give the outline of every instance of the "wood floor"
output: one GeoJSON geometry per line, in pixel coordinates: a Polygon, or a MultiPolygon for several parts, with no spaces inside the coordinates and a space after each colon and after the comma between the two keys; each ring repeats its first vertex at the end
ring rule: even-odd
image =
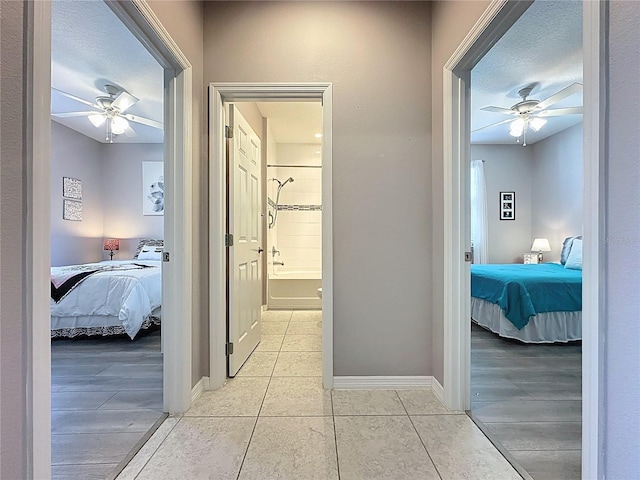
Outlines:
{"type": "Polygon", "coordinates": [[[472,417],[483,424],[485,433],[504,448],[509,456],[523,468],[530,477],[537,480],[581,479],[581,344],[533,345],[503,339],[473,323],[472,329],[471,364],[472,417]]]}
{"type": "Polygon", "coordinates": [[[160,345],[160,329],[141,334],[133,341],[126,337],[63,339],[53,340],[51,345],[52,383],[52,479],[104,479],[111,476],[118,465],[163,415],[162,410],[162,355],[160,345]]]}

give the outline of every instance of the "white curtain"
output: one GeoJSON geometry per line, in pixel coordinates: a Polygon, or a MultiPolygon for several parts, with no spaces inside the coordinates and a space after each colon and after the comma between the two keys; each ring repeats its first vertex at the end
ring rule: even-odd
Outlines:
{"type": "Polygon", "coordinates": [[[486,186],[484,170],[484,161],[480,160],[473,160],[471,163],[470,192],[471,208],[471,239],[474,255],[474,263],[479,264],[483,264],[488,262],[488,230],[487,221],[488,217],[487,210],[487,203],[486,186]]]}

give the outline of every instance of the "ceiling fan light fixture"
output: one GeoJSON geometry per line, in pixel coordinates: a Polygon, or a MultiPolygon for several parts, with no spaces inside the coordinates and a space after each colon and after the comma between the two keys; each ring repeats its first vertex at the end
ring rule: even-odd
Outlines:
{"type": "Polygon", "coordinates": [[[115,134],[119,135],[124,133],[127,128],[129,128],[129,123],[124,117],[116,116],[111,119],[111,131],[115,134]]]}
{"type": "Polygon", "coordinates": [[[510,135],[514,137],[519,137],[523,134],[525,123],[524,119],[519,118],[515,120],[510,124],[510,135]]]}
{"type": "Polygon", "coordinates": [[[529,123],[533,130],[537,132],[538,131],[547,123],[547,120],[543,118],[537,117],[535,117],[531,119],[530,118],[529,123]]]}
{"type": "Polygon", "coordinates": [[[104,124],[106,117],[102,114],[93,114],[88,116],[89,121],[96,127],[99,127],[104,124]]]}

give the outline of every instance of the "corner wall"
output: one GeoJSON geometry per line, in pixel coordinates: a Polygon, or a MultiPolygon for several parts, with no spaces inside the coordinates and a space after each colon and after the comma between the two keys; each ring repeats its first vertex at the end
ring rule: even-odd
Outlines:
{"type": "Polygon", "coordinates": [[[523,261],[523,253],[528,252],[532,242],[532,188],[533,152],[531,148],[520,145],[486,145],[479,144],[471,146],[471,160],[484,160],[487,198],[488,224],[488,263],[517,263],[523,261]],[[499,194],[504,191],[515,191],[515,220],[500,220],[500,203],[499,194]]]}
{"type": "Polygon", "coordinates": [[[193,131],[193,151],[192,190],[193,210],[192,214],[193,226],[193,252],[192,275],[190,286],[193,302],[192,311],[193,317],[184,321],[192,321],[192,386],[209,373],[209,332],[208,325],[209,311],[208,298],[209,282],[208,259],[208,179],[207,148],[207,98],[205,86],[203,82],[203,2],[195,0],[183,0],[179,2],[160,0],[146,0],[149,5],[188,60],[192,66],[192,84],[193,90],[191,126],[193,131]]]}
{"type": "Polygon", "coordinates": [[[431,201],[430,128],[431,90],[429,2],[205,2],[205,82],[304,82],[325,81],[333,83],[334,370],[334,375],[431,375],[431,201]]]}
{"type": "Polygon", "coordinates": [[[444,150],[443,137],[443,67],[484,12],[491,2],[487,0],[477,1],[441,1],[432,3],[432,53],[431,62],[433,103],[431,113],[432,137],[432,159],[431,180],[432,216],[433,220],[431,232],[432,237],[433,275],[432,291],[433,299],[432,315],[434,320],[432,344],[433,375],[443,385],[444,359],[444,327],[443,323],[444,301],[444,261],[443,257],[444,245],[443,233],[444,229],[444,173],[443,154],[444,150]]]}
{"type": "Polygon", "coordinates": [[[606,343],[601,381],[604,389],[602,399],[604,403],[600,411],[605,412],[602,427],[604,450],[604,479],[640,479],[640,333],[640,258],[638,254],[640,235],[640,101],[638,94],[638,76],[630,72],[640,72],[640,52],[637,47],[640,40],[640,9],[637,2],[613,1],[608,3],[609,17],[607,42],[608,46],[607,79],[609,87],[607,96],[608,110],[604,122],[607,127],[605,143],[606,193],[606,223],[604,246],[607,261],[605,273],[605,301],[606,317],[599,320],[603,324],[606,343]]]}

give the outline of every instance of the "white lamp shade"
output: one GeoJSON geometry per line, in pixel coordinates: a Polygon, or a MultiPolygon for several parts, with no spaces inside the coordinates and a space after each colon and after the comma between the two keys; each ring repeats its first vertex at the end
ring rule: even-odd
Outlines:
{"type": "Polygon", "coordinates": [[[533,117],[535,118],[530,119],[529,123],[533,130],[537,132],[538,131],[547,123],[547,120],[543,118],[537,117],[533,117]]]}
{"type": "Polygon", "coordinates": [[[111,128],[113,133],[116,134],[123,134],[125,130],[129,127],[129,125],[128,121],[124,118],[119,116],[116,116],[111,119],[111,128]]]}
{"type": "Polygon", "coordinates": [[[550,252],[551,248],[548,239],[544,238],[535,238],[531,248],[531,251],[543,252],[550,252]]]}
{"type": "Polygon", "coordinates": [[[510,124],[510,135],[517,137],[521,136],[523,132],[525,123],[523,119],[519,118],[515,120],[510,124]]]}
{"type": "Polygon", "coordinates": [[[89,121],[96,127],[100,127],[105,121],[106,117],[104,115],[100,114],[93,114],[88,116],[89,121]]]}

